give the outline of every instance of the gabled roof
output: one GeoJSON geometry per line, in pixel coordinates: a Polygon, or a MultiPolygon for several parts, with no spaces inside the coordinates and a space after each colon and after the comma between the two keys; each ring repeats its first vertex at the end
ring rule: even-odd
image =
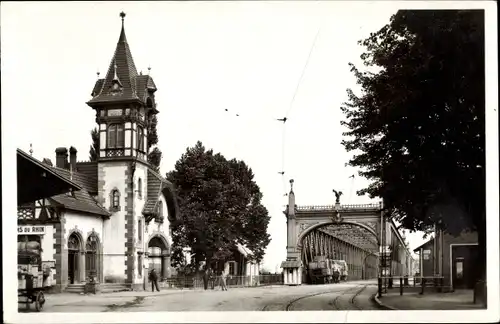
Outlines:
{"type": "Polygon", "coordinates": [[[236,246],[238,251],[246,258],[253,255],[253,252],[245,246],[239,243],[238,242],[236,246]]]}
{"type": "Polygon", "coordinates": [[[18,204],[19,205],[32,202],[43,198],[47,198],[55,194],[67,192],[71,189],[74,190],[79,190],[83,188],[76,183],[71,181],[55,172],[48,166],[42,163],[26,153],[19,149],[17,149],[17,182],[18,204]]]}
{"type": "Polygon", "coordinates": [[[156,86],[149,75],[138,75],[136,67],[125,34],[123,20],[122,21],[122,27],[119,39],[105,78],[97,80],[91,94],[93,98],[86,104],[91,106],[99,103],[118,102],[136,100],[145,103],[148,90],[152,92],[156,91],[156,86]],[[119,84],[116,89],[112,86],[119,84]]]}
{"type": "Polygon", "coordinates": [[[61,176],[72,181],[81,186],[82,190],[75,191],[72,196],[65,194],[56,195],[50,198],[57,203],[63,205],[66,209],[94,214],[109,217],[110,213],[93,198],[89,192],[94,192],[94,185],[90,179],[84,174],[77,172],[71,172],[68,170],[55,167],[51,167],[51,169],[61,176]]]}
{"type": "Polygon", "coordinates": [[[179,213],[177,200],[175,194],[175,189],[172,183],[167,180],[154,171],[148,168],[147,189],[147,193],[146,202],[143,209],[143,215],[157,215],[158,211],[159,198],[162,193],[166,199],[168,211],[168,216],[170,221],[177,219],[179,213]]]}
{"type": "Polygon", "coordinates": [[[413,252],[417,252],[418,251],[422,248],[426,246],[434,241],[434,238],[432,238],[430,239],[413,250],[413,252]]]}

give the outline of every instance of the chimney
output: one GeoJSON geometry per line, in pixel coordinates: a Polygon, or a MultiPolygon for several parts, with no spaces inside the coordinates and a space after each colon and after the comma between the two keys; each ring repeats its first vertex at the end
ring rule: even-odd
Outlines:
{"type": "Polygon", "coordinates": [[[68,160],[67,161],[68,155],[67,151],[68,152],[67,148],[63,147],[60,147],[55,150],[56,154],[56,167],[65,169],[67,168],[68,160]]]}
{"type": "Polygon", "coordinates": [[[70,170],[73,170],[71,171],[76,172],[77,154],[77,150],[72,145],[69,150],[70,154],[70,170]]]}

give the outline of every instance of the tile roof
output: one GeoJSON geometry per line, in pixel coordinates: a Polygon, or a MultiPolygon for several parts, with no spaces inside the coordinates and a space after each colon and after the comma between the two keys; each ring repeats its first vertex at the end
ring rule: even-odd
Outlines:
{"type": "Polygon", "coordinates": [[[169,181],[162,177],[157,173],[150,169],[148,169],[147,188],[147,195],[146,202],[143,209],[143,215],[156,215],[158,211],[158,204],[160,195],[164,194],[167,204],[169,220],[175,220],[178,216],[178,207],[176,198],[174,193],[175,189],[173,185],[169,181]]]}
{"type": "Polygon", "coordinates": [[[66,194],[62,194],[51,197],[52,200],[62,205],[67,209],[105,216],[110,216],[110,213],[93,198],[89,192],[94,190],[93,184],[86,175],[79,172],[72,172],[72,175],[69,170],[63,169],[56,167],[51,167],[51,169],[61,176],[74,182],[83,188],[82,190],[74,191],[74,195],[70,196],[66,194]]]}
{"type": "Polygon", "coordinates": [[[139,100],[145,103],[147,96],[148,89],[153,92],[157,90],[152,78],[148,75],[138,75],[136,67],[129,46],[127,42],[123,25],[122,26],[120,37],[117,46],[105,78],[97,80],[91,94],[94,97],[87,103],[90,105],[100,103],[118,101],[139,100]],[[115,82],[119,82],[121,86],[121,91],[113,92],[111,90],[115,82]]]}
{"type": "Polygon", "coordinates": [[[86,189],[92,194],[97,194],[98,190],[98,173],[97,162],[76,162],[76,168],[79,177],[81,175],[82,180],[85,184],[86,189]]]}

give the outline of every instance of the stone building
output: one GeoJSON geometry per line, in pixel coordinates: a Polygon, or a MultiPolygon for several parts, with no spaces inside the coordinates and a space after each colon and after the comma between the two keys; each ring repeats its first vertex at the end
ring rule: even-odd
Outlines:
{"type": "Polygon", "coordinates": [[[104,290],[107,284],[121,285],[129,288],[142,289],[147,280],[148,267],[157,267],[162,277],[168,277],[170,272],[170,247],[171,243],[170,222],[176,219],[178,212],[172,184],[155,172],[147,160],[148,143],[147,138],[148,127],[153,116],[158,113],[155,101],[156,86],[151,76],[138,74],[124,30],[124,14],[122,13],[122,26],[117,45],[105,77],[97,80],[91,93],[92,98],[86,103],[96,112],[96,121],[99,132],[99,150],[96,162],[77,162],[77,151],[73,146],[69,150],[69,161],[67,148],[56,148],[56,166],[47,166],[53,173],[70,180],[81,189],[20,205],[18,215],[18,225],[23,226],[39,225],[43,230],[43,234],[18,235],[18,241],[39,240],[42,247],[41,257],[43,262],[52,267],[54,288],[58,291],[83,291],[85,282],[94,277],[104,290]]]}

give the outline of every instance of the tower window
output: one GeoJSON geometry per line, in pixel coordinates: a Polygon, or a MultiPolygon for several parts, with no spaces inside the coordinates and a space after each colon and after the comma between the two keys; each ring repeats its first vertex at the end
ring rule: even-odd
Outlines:
{"type": "Polygon", "coordinates": [[[137,147],[139,151],[144,151],[144,131],[142,127],[137,127],[137,147]]]}
{"type": "Polygon", "coordinates": [[[138,197],[141,198],[142,198],[142,180],[140,177],[138,180],[138,197]]]}
{"type": "Polygon", "coordinates": [[[108,126],[107,134],[108,148],[120,148],[124,147],[124,128],[123,124],[113,124],[108,126]]]}
{"type": "Polygon", "coordinates": [[[111,205],[110,208],[111,211],[116,211],[120,210],[120,194],[118,190],[119,189],[113,189],[110,194],[111,205]]]}

